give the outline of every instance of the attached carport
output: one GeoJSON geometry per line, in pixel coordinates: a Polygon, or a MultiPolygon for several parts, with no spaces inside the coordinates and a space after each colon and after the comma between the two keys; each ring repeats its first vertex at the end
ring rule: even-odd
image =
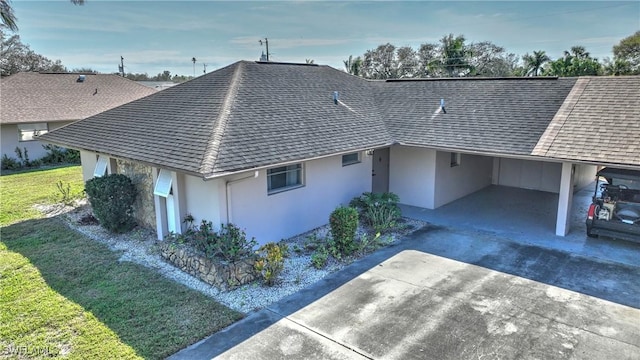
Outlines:
{"type": "Polygon", "coordinates": [[[531,227],[527,222],[537,228],[541,226],[547,231],[564,237],[571,229],[572,200],[574,192],[593,182],[597,167],[590,164],[565,163],[532,156],[507,156],[503,154],[456,152],[449,149],[437,149],[414,146],[395,145],[390,148],[389,175],[389,191],[398,194],[402,204],[432,210],[436,210],[478,192],[484,194],[477,197],[484,199],[476,205],[466,203],[453,214],[451,218],[458,218],[457,214],[462,214],[470,220],[483,218],[487,221],[486,226],[496,228],[512,222],[519,222],[524,227],[531,227]],[[530,191],[511,191],[505,190],[503,195],[492,191],[485,191],[488,187],[515,188],[530,191]],[[488,221],[497,210],[495,221],[488,221]]]}

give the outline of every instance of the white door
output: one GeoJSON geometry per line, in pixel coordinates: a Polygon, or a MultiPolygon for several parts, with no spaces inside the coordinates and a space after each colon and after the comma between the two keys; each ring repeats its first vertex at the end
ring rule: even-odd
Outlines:
{"type": "Polygon", "coordinates": [[[169,233],[177,233],[176,223],[175,218],[175,214],[174,199],[172,194],[169,194],[166,198],[167,221],[168,229],[169,233]]]}

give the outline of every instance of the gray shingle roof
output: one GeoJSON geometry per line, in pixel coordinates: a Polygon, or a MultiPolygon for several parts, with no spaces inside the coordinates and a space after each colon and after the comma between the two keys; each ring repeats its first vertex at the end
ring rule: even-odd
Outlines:
{"type": "Polygon", "coordinates": [[[599,161],[603,163],[640,166],[640,76],[626,76],[624,77],[590,77],[580,78],[578,83],[567,102],[554,118],[551,125],[534,150],[534,155],[563,159],[589,161],[599,161]]]}
{"type": "Polygon", "coordinates": [[[77,82],[79,74],[42,73],[30,72],[15,74],[0,80],[0,123],[5,124],[78,120],[88,117],[139,98],[155,93],[155,90],[116,75],[100,74],[86,74],[84,82],[77,82]]]}
{"type": "Polygon", "coordinates": [[[372,96],[365,80],[325,66],[298,65],[241,61],[153,95],[97,115],[41,136],[42,140],[60,144],[70,147],[90,150],[201,175],[205,178],[245,169],[332,154],[343,151],[358,150],[390,144],[391,140],[384,124],[374,109],[372,96]],[[333,91],[339,91],[340,105],[333,104],[333,91]]]}
{"type": "MultiPolygon", "coordinates": [[[[396,143],[496,154],[531,155],[554,117],[570,94],[577,80],[572,78],[454,79],[407,81],[368,81],[326,66],[241,61],[171,88],[42,135],[42,140],[70,147],[98,152],[211,178],[234,172],[352,151],[380,147],[396,143]],[[445,101],[446,114],[437,111],[442,97],[445,101]],[[333,104],[333,91],[339,91],[339,104],[333,104]]],[[[627,152],[638,148],[636,142],[626,145],[627,152]]]]}
{"type": "Polygon", "coordinates": [[[412,80],[375,83],[375,98],[382,115],[386,119],[393,138],[400,143],[494,153],[529,155],[576,81],[572,78],[517,78],[495,79],[459,78],[455,79],[412,80]],[[438,111],[442,98],[445,102],[446,113],[438,111]]]}

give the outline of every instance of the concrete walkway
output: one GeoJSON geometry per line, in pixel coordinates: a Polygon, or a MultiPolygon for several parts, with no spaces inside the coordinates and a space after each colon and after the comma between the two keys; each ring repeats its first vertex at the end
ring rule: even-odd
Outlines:
{"type": "MultiPolygon", "coordinates": [[[[491,232],[433,227],[427,227],[416,232],[396,246],[384,249],[358,261],[308,288],[250,316],[222,331],[174,355],[170,359],[208,359],[214,357],[226,359],[464,359],[486,358],[521,359],[640,359],[640,266],[619,261],[606,261],[584,254],[579,256],[552,248],[515,242],[491,232]]],[[[618,253],[620,242],[608,242],[605,251],[618,253]]],[[[640,257],[639,247],[626,249],[635,252],[635,258],[640,257]]]]}

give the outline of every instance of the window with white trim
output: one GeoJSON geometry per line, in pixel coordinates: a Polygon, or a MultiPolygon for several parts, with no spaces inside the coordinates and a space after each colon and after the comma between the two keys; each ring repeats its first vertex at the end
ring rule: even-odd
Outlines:
{"type": "Polygon", "coordinates": [[[36,139],[37,136],[44,134],[48,132],[48,123],[31,123],[29,124],[18,124],[19,138],[20,143],[21,142],[37,140],[36,139]]]}
{"type": "Polygon", "coordinates": [[[303,186],[303,167],[301,163],[291,165],[273,168],[267,170],[267,176],[268,194],[271,194],[295,188],[303,186]]]}
{"type": "Polygon", "coordinates": [[[346,166],[354,164],[360,163],[360,153],[358,152],[354,152],[356,153],[353,153],[342,155],[342,166],[346,166]]]}
{"type": "Polygon", "coordinates": [[[450,161],[450,167],[455,167],[460,165],[461,158],[461,154],[452,152],[453,153],[450,153],[451,158],[450,161]]]}

